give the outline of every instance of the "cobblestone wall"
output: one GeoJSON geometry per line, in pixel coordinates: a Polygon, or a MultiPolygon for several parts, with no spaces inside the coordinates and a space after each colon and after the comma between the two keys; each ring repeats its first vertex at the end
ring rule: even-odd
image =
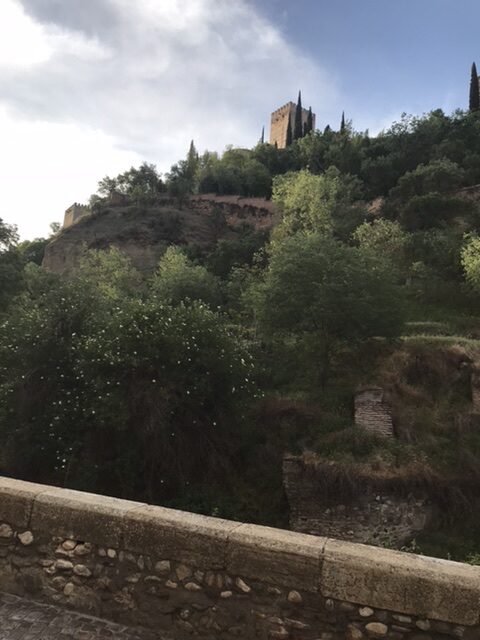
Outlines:
{"type": "Polygon", "coordinates": [[[334,540],[200,516],[146,505],[0,478],[0,590],[58,604],[128,624],[153,628],[160,638],[250,639],[325,640],[380,638],[416,640],[438,638],[480,638],[480,568],[334,540]]]}

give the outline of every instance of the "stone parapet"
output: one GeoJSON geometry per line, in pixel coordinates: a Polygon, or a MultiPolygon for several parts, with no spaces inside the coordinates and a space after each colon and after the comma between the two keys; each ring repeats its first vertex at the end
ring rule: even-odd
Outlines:
{"type": "Polygon", "coordinates": [[[416,640],[441,637],[472,639],[480,637],[480,568],[471,566],[308,535],[218,519],[101,496],[0,478],[0,590],[62,605],[127,624],[140,625],[155,630],[160,638],[186,638],[193,635],[209,639],[245,638],[306,640],[383,637],[416,640]]]}

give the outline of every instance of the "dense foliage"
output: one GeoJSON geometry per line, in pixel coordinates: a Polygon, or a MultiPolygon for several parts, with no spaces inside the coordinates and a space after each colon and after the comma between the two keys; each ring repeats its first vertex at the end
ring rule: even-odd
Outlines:
{"type": "Polygon", "coordinates": [[[89,255],[73,280],[61,281],[32,266],[26,271],[27,289],[17,298],[0,330],[0,384],[1,434],[9,468],[24,477],[34,469],[43,481],[107,490],[111,492],[157,499],[168,497],[191,484],[205,482],[225,467],[236,442],[235,425],[241,421],[241,405],[253,392],[250,357],[233,329],[228,327],[223,316],[198,302],[172,301],[170,296],[159,295],[158,275],[138,293],[139,276],[117,251],[89,255]]]}
{"type": "Polygon", "coordinates": [[[480,442],[477,435],[456,428],[456,413],[468,399],[464,387],[454,385],[444,399],[418,365],[398,381],[390,371],[392,388],[413,390],[400,414],[400,441],[392,448],[352,435],[352,397],[356,385],[372,381],[400,344],[466,344],[475,351],[480,334],[480,210],[475,185],[480,184],[480,118],[475,104],[468,113],[458,111],[449,116],[438,109],[422,117],[406,116],[376,137],[355,130],[343,117],[341,131],[300,131],[298,113],[290,145],[283,150],[261,142],[252,150],[228,148],[223,154],[198,153],[192,141],[187,156],[162,177],[148,164],[102,180],[90,205],[99,212],[116,195],[139,208],[176,198],[182,207],[190,194],[213,193],[273,198],[279,210],[278,222],[271,233],[244,226],[224,235],[225,218],[213,210],[210,221],[220,230],[215,246],[169,246],[151,277],[141,276],[118,251],[88,253],[80,269],[66,280],[39,269],[46,240],[19,244],[14,229],[0,222],[0,437],[2,470],[17,476],[271,523],[285,523],[281,484],[281,458],[284,452],[310,450],[349,461],[366,458],[374,465],[402,465],[404,461],[444,474],[471,473],[480,459],[480,442]],[[428,400],[422,401],[421,386],[428,387],[428,400]]]}

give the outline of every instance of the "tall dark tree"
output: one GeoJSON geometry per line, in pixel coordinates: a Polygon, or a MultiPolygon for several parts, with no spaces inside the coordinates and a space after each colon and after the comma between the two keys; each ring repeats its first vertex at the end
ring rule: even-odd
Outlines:
{"type": "Polygon", "coordinates": [[[469,108],[470,112],[480,111],[480,92],[479,79],[475,63],[472,64],[471,73],[470,89],[469,108]]]}
{"type": "Polygon", "coordinates": [[[293,141],[293,136],[292,132],[291,119],[289,118],[286,135],[286,145],[287,147],[291,145],[293,141]]]}
{"type": "Polygon", "coordinates": [[[313,117],[312,108],[310,107],[309,109],[307,121],[307,130],[309,134],[312,130],[313,132],[313,117]]]}
{"type": "Polygon", "coordinates": [[[262,132],[260,140],[261,145],[262,144],[264,144],[265,140],[265,128],[263,125],[262,130],[262,132]]]}
{"type": "Polygon", "coordinates": [[[294,128],[293,137],[296,140],[302,138],[304,134],[303,128],[302,117],[303,112],[302,105],[301,94],[301,90],[299,93],[296,109],[295,116],[295,124],[294,128]]]}
{"type": "Polygon", "coordinates": [[[342,116],[340,129],[340,133],[344,133],[346,131],[346,127],[345,114],[346,113],[342,112],[342,116]]]}
{"type": "Polygon", "coordinates": [[[308,124],[306,121],[303,125],[303,136],[305,137],[309,132],[308,128],[308,124]]]}
{"type": "Polygon", "coordinates": [[[199,156],[194,143],[194,140],[192,140],[190,146],[187,156],[186,165],[186,171],[188,178],[193,179],[198,166],[199,160],[199,156]]]}

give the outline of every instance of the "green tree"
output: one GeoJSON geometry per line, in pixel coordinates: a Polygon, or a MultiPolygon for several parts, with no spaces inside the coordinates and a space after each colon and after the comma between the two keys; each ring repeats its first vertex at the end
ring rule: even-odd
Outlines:
{"type": "Polygon", "coordinates": [[[476,64],[473,62],[471,70],[470,90],[469,101],[469,112],[477,112],[480,108],[480,92],[479,79],[477,71],[476,64]]]}
{"type": "Polygon", "coordinates": [[[270,173],[266,167],[258,161],[252,158],[246,161],[243,169],[244,187],[243,191],[245,195],[253,197],[270,197],[272,188],[272,179],[270,173]]]}
{"type": "Polygon", "coordinates": [[[466,280],[473,289],[478,293],[480,292],[480,239],[477,235],[471,237],[467,237],[464,245],[461,251],[461,263],[464,270],[466,280]]]}
{"type": "Polygon", "coordinates": [[[198,153],[192,140],[185,160],[182,160],[172,166],[170,172],[166,175],[167,185],[167,189],[170,194],[178,198],[181,203],[187,196],[197,192],[199,187],[200,177],[202,170],[202,165],[198,153]]]}
{"type": "Polygon", "coordinates": [[[342,114],[340,129],[340,133],[345,133],[346,129],[345,113],[343,111],[342,114]]]}
{"type": "Polygon", "coordinates": [[[0,217],[0,251],[4,251],[8,250],[12,248],[17,244],[19,239],[18,232],[16,226],[7,224],[0,217]]]}
{"type": "Polygon", "coordinates": [[[62,280],[30,264],[27,270],[28,285],[12,306],[8,320],[0,325],[0,439],[7,472],[30,479],[152,501],[170,499],[186,494],[191,486],[211,483],[215,477],[224,479],[239,437],[238,417],[253,391],[249,356],[223,317],[197,302],[172,306],[160,297],[153,287],[139,295],[134,285],[136,275],[125,259],[115,252],[89,255],[76,275],[62,280]]]}
{"type": "Polygon", "coordinates": [[[446,158],[433,160],[427,164],[420,164],[413,171],[407,172],[399,179],[397,184],[390,192],[390,197],[394,199],[405,201],[414,196],[418,196],[425,195],[429,193],[449,193],[459,188],[464,180],[464,172],[458,164],[446,158]]]}
{"type": "Polygon", "coordinates": [[[163,300],[170,304],[177,305],[181,302],[188,300],[193,301],[201,301],[213,308],[217,307],[221,301],[220,287],[217,279],[205,267],[195,265],[189,261],[180,248],[170,246],[160,261],[157,272],[153,278],[151,286],[153,291],[163,300]]]}
{"type": "Polygon", "coordinates": [[[365,222],[356,229],[353,235],[353,239],[357,242],[361,249],[369,252],[373,255],[389,261],[394,266],[401,269],[405,267],[406,255],[406,250],[408,239],[408,235],[402,228],[398,222],[380,218],[368,223],[365,222]]]}
{"type": "Polygon", "coordinates": [[[303,110],[302,105],[301,92],[299,92],[298,99],[296,107],[295,116],[295,121],[293,135],[293,140],[301,139],[304,133],[303,130],[303,110]]]}
{"type": "Polygon", "coordinates": [[[312,107],[309,107],[308,117],[307,122],[307,132],[309,133],[313,131],[313,118],[312,107]]]}
{"type": "Polygon", "coordinates": [[[257,312],[260,323],[266,333],[278,331],[312,340],[320,384],[325,385],[328,379],[331,359],[336,348],[343,344],[352,345],[373,336],[393,337],[399,335],[403,322],[400,288],[396,284],[387,262],[372,255],[371,252],[348,246],[327,236],[319,234],[298,233],[274,247],[264,283],[260,286],[257,312]]]}
{"type": "Polygon", "coordinates": [[[276,237],[292,234],[300,230],[327,233],[333,233],[337,220],[345,213],[345,209],[362,196],[361,183],[356,179],[349,176],[342,176],[336,168],[332,167],[322,175],[315,175],[306,170],[292,172],[274,178],[272,199],[278,204],[282,214],[282,220],[275,233],[276,237]]]}
{"type": "Polygon", "coordinates": [[[98,182],[98,193],[101,197],[106,198],[110,197],[116,192],[120,193],[130,198],[143,204],[153,202],[160,192],[165,190],[162,180],[156,169],[155,165],[144,162],[138,169],[133,167],[113,178],[107,176],[98,182]]]}
{"type": "Polygon", "coordinates": [[[8,304],[15,294],[21,290],[23,281],[22,272],[24,265],[24,261],[20,253],[16,248],[19,240],[17,229],[14,225],[10,225],[6,223],[0,217],[0,318],[6,310],[8,304]]]}

